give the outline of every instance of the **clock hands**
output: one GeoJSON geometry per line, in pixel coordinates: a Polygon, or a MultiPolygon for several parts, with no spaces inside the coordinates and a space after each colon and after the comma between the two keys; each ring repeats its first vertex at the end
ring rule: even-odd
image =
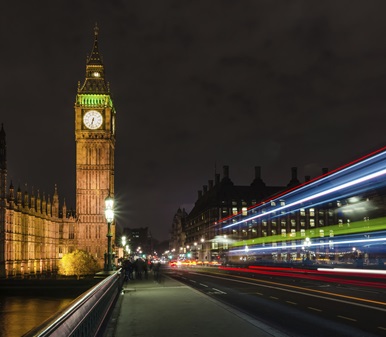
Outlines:
{"type": "Polygon", "coordinates": [[[84,122],[86,127],[93,130],[97,129],[102,125],[103,119],[102,115],[97,111],[93,110],[89,110],[84,116],[84,122]]]}

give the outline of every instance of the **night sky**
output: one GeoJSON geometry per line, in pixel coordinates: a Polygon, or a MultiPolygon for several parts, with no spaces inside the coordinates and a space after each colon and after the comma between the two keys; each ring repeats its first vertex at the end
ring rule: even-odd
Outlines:
{"type": "Polygon", "coordinates": [[[154,237],[160,240],[167,239],[173,217],[178,207],[184,207],[189,213],[197,198],[197,191],[214,178],[215,170],[222,175],[222,167],[228,164],[231,178],[235,185],[249,185],[254,178],[254,166],[261,166],[262,178],[269,185],[286,185],[291,178],[291,167],[298,167],[298,177],[302,182],[307,174],[312,177],[320,175],[323,167],[333,169],[385,145],[386,77],[386,1],[322,1],[194,0],[104,1],[3,1],[0,5],[1,117],[7,136],[8,182],[24,190],[24,184],[51,195],[56,183],[61,201],[65,198],[68,209],[75,206],[75,160],[74,105],[78,81],[84,82],[86,57],[92,51],[94,23],[99,25],[99,46],[117,112],[117,130],[115,182],[118,224],[122,227],[149,227],[154,237]]]}

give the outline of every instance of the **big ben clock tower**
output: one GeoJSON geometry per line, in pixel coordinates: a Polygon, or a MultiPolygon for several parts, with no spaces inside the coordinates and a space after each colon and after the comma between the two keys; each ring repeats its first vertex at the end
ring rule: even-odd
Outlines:
{"type": "MultiPolygon", "coordinates": [[[[78,225],[76,232],[76,241],[79,248],[87,251],[102,262],[107,246],[107,223],[104,215],[105,199],[108,195],[114,198],[114,162],[115,140],[115,120],[116,114],[111,95],[109,85],[105,80],[104,66],[98,48],[98,26],[94,27],[94,42],[91,54],[87,59],[86,66],[86,76],[83,85],[78,84],[75,106],[75,129],[76,151],[76,208],[78,225]]],[[[113,225],[112,235],[114,243],[115,233],[113,225]]]]}

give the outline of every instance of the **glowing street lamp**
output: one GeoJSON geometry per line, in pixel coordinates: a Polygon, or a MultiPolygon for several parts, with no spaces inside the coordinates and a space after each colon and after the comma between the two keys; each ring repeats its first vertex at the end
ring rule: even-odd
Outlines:
{"type": "Polygon", "coordinates": [[[107,260],[105,256],[105,271],[111,271],[113,270],[112,263],[112,252],[111,241],[112,237],[111,230],[111,225],[114,220],[114,201],[110,194],[106,197],[105,202],[105,217],[108,225],[107,240],[108,238],[107,258],[107,260]]]}

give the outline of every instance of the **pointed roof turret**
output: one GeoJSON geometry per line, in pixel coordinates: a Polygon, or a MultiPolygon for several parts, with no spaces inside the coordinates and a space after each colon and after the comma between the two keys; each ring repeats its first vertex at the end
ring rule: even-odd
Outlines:
{"type": "Polygon", "coordinates": [[[99,29],[97,25],[98,24],[95,24],[94,31],[94,41],[93,48],[91,54],[87,59],[87,65],[99,65],[103,66],[103,65],[101,57],[99,53],[98,42],[98,37],[99,29]]]}
{"type": "Polygon", "coordinates": [[[5,170],[3,169],[7,169],[6,158],[6,135],[3,127],[3,123],[1,124],[0,137],[0,169],[5,170]]]}
{"type": "Polygon", "coordinates": [[[79,85],[78,90],[78,94],[109,94],[110,91],[108,83],[106,83],[105,78],[103,61],[99,51],[98,41],[99,29],[96,23],[94,30],[94,41],[92,50],[91,55],[87,57],[86,66],[86,77],[84,82],[82,86],[79,85]]]}

